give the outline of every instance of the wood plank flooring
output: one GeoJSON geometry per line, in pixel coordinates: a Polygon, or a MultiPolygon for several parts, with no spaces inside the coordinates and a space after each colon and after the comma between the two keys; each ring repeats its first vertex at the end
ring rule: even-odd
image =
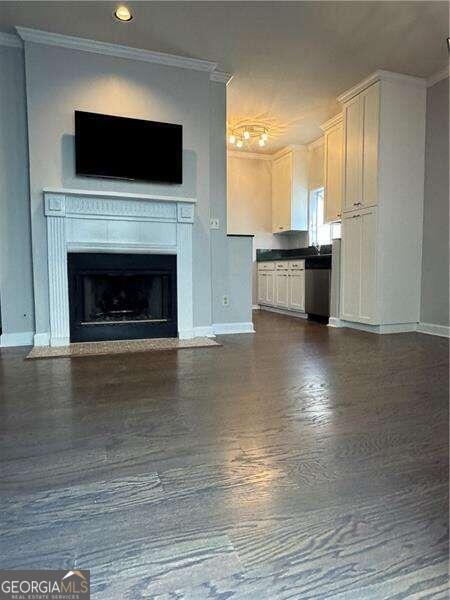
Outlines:
{"type": "Polygon", "coordinates": [[[90,568],[92,597],[100,600],[141,599],[334,599],[339,600],[448,598],[448,340],[414,333],[383,336],[337,329],[265,312],[255,314],[256,335],[221,336],[222,348],[36,361],[24,361],[28,349],[9,349],[0,351],[0,568],[90,568]]]}

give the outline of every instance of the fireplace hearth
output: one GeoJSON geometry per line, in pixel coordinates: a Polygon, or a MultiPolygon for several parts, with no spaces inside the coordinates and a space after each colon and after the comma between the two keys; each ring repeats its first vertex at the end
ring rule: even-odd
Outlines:
{"type": "Polygon", "coordinates": [[[79,253],[68,253],[68,264],[70,325],[70,342],[139,339],[159,337],[177,337],[177,329],[176,256],[160,254],[79,253]]]}

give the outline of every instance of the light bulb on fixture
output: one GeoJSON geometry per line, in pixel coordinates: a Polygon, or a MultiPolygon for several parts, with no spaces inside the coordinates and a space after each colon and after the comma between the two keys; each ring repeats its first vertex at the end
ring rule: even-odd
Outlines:
{"type": "Polygon", "coordinates": [[[232,134],[229,137],[229,143],[234,145],[236,142],[236,136],[232,134]]]}
{"type": "Polygon", "coordinates": [[[243,135],[243,136],[245,140],[249,140],[250,138],[250,132],[248,130],[244,130],[243,135]]]}
{"type": "Polygon", "coordinates": [[[239,139],[236,141],[236,145],[238,148],[242,148],[243,146],[243,140],[239,139]]]}
{"type": "Polygon", "coordinates": [[[261,134],[261,141],[262,139],[265,143],[268,139],[268,134],[266,131],[261,134]]]}
{"type": "Polygon", "coordinates": [[[258,142],[259,146],[261,147],[265,146],[266,143],[264,139],[261,137],[258,142]]]}
{"type": "Polygon", "coordinates": [[[121,5],[116,8],[114,15],[118,20],[125,22],[131,21],[133,17],[130,10],[126,6],[122,5],[121,5]]]}

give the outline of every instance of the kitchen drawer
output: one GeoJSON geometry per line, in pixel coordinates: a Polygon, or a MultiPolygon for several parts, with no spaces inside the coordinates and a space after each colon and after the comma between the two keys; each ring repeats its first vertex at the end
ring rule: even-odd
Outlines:
{"type": "Polygon", "coordinates": [[[303,260],[297,260],[295,261],[291,261],[289,264],[289,268],[292,270],[304,270],[305,268],[305,261],[303,260]]]}
{"type": "Polygon", "coordinates": [[[289,262],[287,261],[277,261],[276,260],[275,265],[276,270],[287,270],[289,267],[289,262]]]}
{"type": "Polygon", "coordinates": [[[268,261],[266,262],[259,262],[258,265],[258,270],[261,271],[271,271],[275,270],[275,262],[273,261],[268,261]]]}

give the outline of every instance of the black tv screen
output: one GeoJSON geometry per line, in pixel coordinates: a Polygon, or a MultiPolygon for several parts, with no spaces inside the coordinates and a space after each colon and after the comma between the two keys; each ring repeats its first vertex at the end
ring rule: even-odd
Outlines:
{"type": "Polygon", "coordinates": [[[113,116],[80,111],[75,111],[75,138],[76,174],[81,176],[158,182],[176,184],[182,183],[182,126],[180,125],[113,116]]]}

